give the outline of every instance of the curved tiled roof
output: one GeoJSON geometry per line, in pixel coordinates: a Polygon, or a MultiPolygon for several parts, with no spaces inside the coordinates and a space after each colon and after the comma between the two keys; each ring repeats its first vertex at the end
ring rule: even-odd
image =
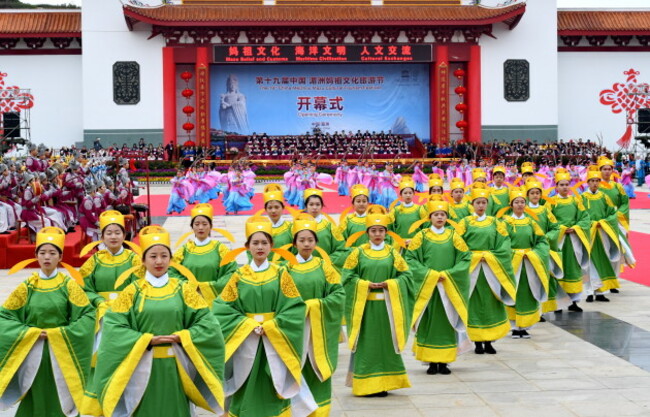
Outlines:
{"type": "Polygon", "coordinates": [[[6,12],[0,11],[0,37],[5,37],[14,36],[18,37],[33,36],[81,36],[81,11],[64,12],[60,11],[52,12],[6,12]]]}
{"type": "Polygon", "coordinates": [[[600,34],[604,35],[608,34],[617,35],[650,33],[650,11],[604,11],[587,10],[583,11],[558,11],[558,31],[560,35],[600,34]]]}
{"type": "Polygon", "coordinates": [[[318,6],[311,7],[242,5],[238,6],[199,6],[193,5],[175,6],[171,5],[154,8],[137,8],[129,6],[124,7],[125,15],[136,20],[164,26],[183,26],[234,25],[249,24],[282,25],[316,24],[324,26],[331,25],[373,24],[373,25],[389,23],[393,24],[480,25],[500,22],[521,15],[525,10],[525,2],[511,6],[497,9],[474,6],[437,6],[433,7],[415,6],[348,6],[344,7],[318,6]]]}

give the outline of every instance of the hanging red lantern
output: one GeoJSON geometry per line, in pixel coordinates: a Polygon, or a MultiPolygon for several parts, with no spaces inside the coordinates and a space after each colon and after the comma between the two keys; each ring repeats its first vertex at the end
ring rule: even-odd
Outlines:
{"type": "Polygon", "coordinates": [[[182,110],[186,115],[190,115],[190,114],[194,113],[195,110],[193,106],[187,105],[188,106],[184,106],[182,110]]]}
{"type": "Polygon", "coordinates": [[[456,111],[460,112],[461,113],[465,113],[463,112],[467,111],[468,107],[465,103],[461,102],[462,103],[458,103],[455,107],[456,111]]]}
{"type": "Polygon", "coordinates": [[[454,90],[457,95],[462,96],[467,92],[467,89],[463,86],[459,86],[454,89],[456,90],[454,90]]]}
{"type": "Polygon", "coordinates": [[[463,130],[468,127],[468,123],[465,120],[461,120],[457,122],[456,125],[459,129],[463,130]]]}
{"type": "Polygon", "coordinates": [[[465,76],[465,71],[463,69],[459,68],[453,72],[454,76],[460,79],[465,76]]]}
{"type": "Polygon", "coordinates": [[[183,97],[188,98],[192,97],[192,96],[194,93],[192,89],[184,89],[181,94],[182,94],[183,97]]]}
{"type": "Polygon", "coordinates": [[[187,82],[193,77],[193,75],[192,73],[188,71],[185,71],[180,74],[181,79],[182,79],[187,82]]]}
{"type": "Polygon", "coordinates": [[[193,123],[187,122],[182,125],[182,128],[188,132],[194,130],[195,125],[193,123]]]}

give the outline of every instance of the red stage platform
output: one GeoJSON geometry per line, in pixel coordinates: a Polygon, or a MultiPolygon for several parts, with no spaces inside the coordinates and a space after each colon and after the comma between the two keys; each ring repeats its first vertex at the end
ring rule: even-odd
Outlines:
{"type": "MultiPolygon", "coordinates": [[[[16,239],[17,232],[15,231],[5,235],[0,235],[0,269],[6,269],[23,260],[35,257],[35,245],[30,243],[24,238],[17,244],[16,239]]],[[[88,259],[90,255],[80,258],[79,253],[83,247],[87,242],[82,242],[82,237],[81,226],[76,226],[75,231],[66,235],[63,261],[75,267],[79,267],[88,259]]],[[[23,230],[23,235],[25,234],[25,230],[23,230]]]]}

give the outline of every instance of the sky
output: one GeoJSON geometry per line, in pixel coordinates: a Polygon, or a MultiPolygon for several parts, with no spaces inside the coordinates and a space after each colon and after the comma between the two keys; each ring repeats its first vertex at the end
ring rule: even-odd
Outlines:
{"type": "MultiPolygon", "coordinates": [[[[579,8],[583,7],[588,8],[614,8],[646,8],[650,9],[650,0],[557,0],[558,7],[565,8],[579,8]]],[[[22,0],[23,2],[31,4],[51,4],[72,3],[80,6],[83,0],[22,0]]],[[[546,0],[527,0],[530,1],[548,1],[546,0]]],[[[117,0],[103,0],[106,1],[119,1],[117,0]]]]}

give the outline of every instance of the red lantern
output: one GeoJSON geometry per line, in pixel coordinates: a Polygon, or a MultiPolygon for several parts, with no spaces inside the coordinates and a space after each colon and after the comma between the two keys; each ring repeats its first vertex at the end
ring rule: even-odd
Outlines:
{"type": "Polygon", "coordinates": [[[453,72],[454,76],[460,79],[465,76],[465,71],[463,69],[459,68],[453,72]]]}
{"type": "Polygon", "coordinates": [[[184,107],[183,107],[182,111],[187,115],[193,114],[195,110],[194,107],[188,105],[184,107]]]}
{"type": "Polygon", "coordinates": [[[187,82],[193,77],[193,75],[192,73],[188,71],[185,71],[180,74],[181,79],[182,79],[187,82]]]}
{"type": "Polygon", "coordinates": [[[194,129],[195,125],[193,123],[187,122],[182,125],[182,128],[188,132],[192,131],[194,129]]]}
{"type": "Polygon", "coordinates": [[[182,93],[182,96],[189,99],[194,93],[192,89],[183,89],[181,95],[182,93]]]}
{"type": "Polygon", "coordinates": [[[458,103],[455,107],[456,111],[460,112],[461,113],[465,113],[463,112],[467,111],[468,107],[466,104],[461,102],[462,103],[458,103]]]}
{"type": "Polygon", "coordinates": [[[459,86],[454,89],[456,90],[454,90],[457,95],[462,96],[467,92],[467,89],[463,86],[459,86]]]}
{"type": "Polygon", "coordinates": [[[459,129],[463,130],[468,127],[468,123],[465,120],[461,120],[457,122],[456,125],[459,129]]]}

